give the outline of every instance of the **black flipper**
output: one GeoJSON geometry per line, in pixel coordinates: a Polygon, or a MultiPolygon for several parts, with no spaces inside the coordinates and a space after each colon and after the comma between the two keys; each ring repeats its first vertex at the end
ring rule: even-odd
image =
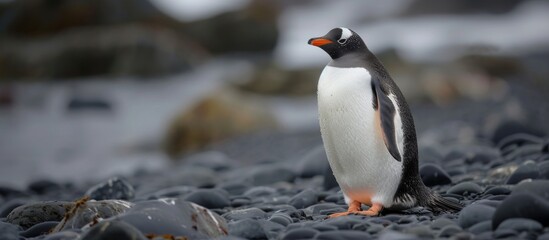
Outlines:
{"type": "Polygon", "coordinates": [[[396,110],[392,102],[386,93],[382,90],[380,81],[372,77],[372,81],[371,81],[374,98],[374,107],[379,112],[380,118],[380,122],[384,141],[387,148],[390,153],[397,161],[401,162],[401,156],[398,149],[396,142],[396,138],[394,122],[394,118],[396,110]]]}

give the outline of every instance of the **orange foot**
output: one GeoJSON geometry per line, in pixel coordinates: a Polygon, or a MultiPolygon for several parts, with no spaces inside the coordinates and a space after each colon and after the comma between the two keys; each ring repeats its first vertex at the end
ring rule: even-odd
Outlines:
{"type": "Polygon", "coordinates": [[[360,204],[361,203],[357,201],[353,201],[349,206],[348,211],[346,212],[335,213],[328,216],[328,218],[333,218],[355,214],[369,216],[377,216],[383,208],[382,204],[377,203],[373,203],[371,207],[367,210],[365,211],[361,211],[360,204]]]}

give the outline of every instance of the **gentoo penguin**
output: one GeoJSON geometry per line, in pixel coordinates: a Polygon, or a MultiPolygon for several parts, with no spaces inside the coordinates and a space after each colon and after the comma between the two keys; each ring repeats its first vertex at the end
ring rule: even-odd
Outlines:
{"type": "Polygon", "coordinates": [[[347,212],[333,214],[328,217],[337,217],[352,214],[376,216],[384,209],[401,210],[421,205],[435,212],[457,211],[463,207],[459,204],[443,198],[426,187],[419,176],[417,142],[413,119],[405,98],[382,64],[354,31],[342,27],[333,29],[324,36],[310,39],[309,44],[319,47],[329,54],[332,59],[322,71],[318,84],[318,108],[322,139],[331,168],[349,207],[347,212]],[[370,209],[362,211],[361,204],[369,205],[370,209]]]}

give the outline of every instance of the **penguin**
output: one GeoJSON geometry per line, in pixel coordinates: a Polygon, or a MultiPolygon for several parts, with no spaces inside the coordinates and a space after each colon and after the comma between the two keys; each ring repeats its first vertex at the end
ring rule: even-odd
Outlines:
{"type": "Polygon", "coordinates": [[[459,203],[448,200],[426,187],[419,176],[418,165],[418,149],[414,122],[408,105],[402,93],[378,58],[369,50],[359,35],[348,28],[341,27],[332,29],[324,36],[309,39],[308,44],[318,47],[325,51],[332,59],[324,68],[319,78],[317,93],[319,121],[322,139],[331,168],[349,208],[346,212],[330,214],[329,218],[355,214],[370,216],[378,216],[383,209],[402,210],[418,206],[423,206],[436,213],[459,211],[463,206],[459,203]],[[370,206],[366,211],[361,209],[362,204],[370,206]]]}

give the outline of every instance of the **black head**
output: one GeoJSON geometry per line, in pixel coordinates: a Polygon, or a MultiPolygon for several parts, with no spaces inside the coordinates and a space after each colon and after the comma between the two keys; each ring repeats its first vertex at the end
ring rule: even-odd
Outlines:
{"type": "Polygon", "coordinates": [[[353,53],[367,50],[367,48],[360,36],[353,31],[347,28],[339,27],[341,28],[335,28],[330,31],[325,35],[321,37],[311,38],[308,42],[308,44],[313,45],[319,47],[329,54],[332,59],[336,59],[350,53],[353,53]]]}

